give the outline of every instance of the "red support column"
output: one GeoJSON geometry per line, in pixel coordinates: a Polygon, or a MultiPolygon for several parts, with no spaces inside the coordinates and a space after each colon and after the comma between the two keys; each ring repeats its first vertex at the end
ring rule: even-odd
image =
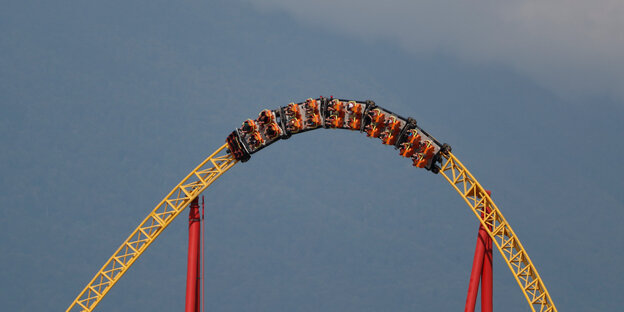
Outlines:
{"type": "MultiPolygon", "coordinates": [[[[479,288],[479,283],[481,279],[481,302],[482,312],[492,312],[492,243],[491,239],[481,224],[480,223],[479,227],[477,240],[469,284],[465,308],[465,312],[474,312],[479,288]]],[[[490,195],[491,191],[485,191],[490,195]]]]}
{"type": "Polygon", "coordinates": [[[200,296],[200,301],[198,306],[200,312],[205,311],[205,290],[204,286],[205,280],[204,273],[205,275],[205,232],[204,209],[204,196],[202,196],[201,224],[201,251],[200,274],[201,278],[200,279],[200,283],[199,287],[201,296],[200,296]]]}
{"type": "Polygon", "coordinates": [[[189,211],[189,241],[188,250],[187,273],[186,295],[185,306],[185,312],[198,312],[199,307],[198,303],[199,293],[198,294],[199,286],[199,282],[200,254],[199,250],[201,235],[200,236],[201,228],[199,208],[197,197],[191,203],[189,211]]]}
{"type": "Polygon", "coordinates": [[[485,244],[488,237],[487,233],[480,225],[477,240],[470,278],[465,308],[465,312],[474,312],[475,307],[479,288],[479,284],[483,268],[485,251],[486,247],[485,244]]]}
{"type": "MultiPolygon", "coordinates": [[[[492,253],[492,238],[485,233],[487,238],[485,246],[485,252],[483,260],[483,266],[481,278],[481,312],[493,312],[493,271],[492,266],[493,262],[492,253]]],[[[489,213],[491,207],[486,207],[486,213],[489,213]]],[[[487,194],[491,196],[491,192],[486,190],[487,194]]],[[[492,230],[491,225],[489,230],[492,230]]]]}
{"type": "MultiPolygon", "coordinates": [[[[199,239],[197,248],[198,252],[197,261],[196,282],[195,306],[195,308],[194,312],[199,312],[201,307],[201,269],[202,259],[200,250],[201,246],[200,244],[201,238],[199,239]]],[[[201,227],[201,222],[200,225],[201,227]]]]}

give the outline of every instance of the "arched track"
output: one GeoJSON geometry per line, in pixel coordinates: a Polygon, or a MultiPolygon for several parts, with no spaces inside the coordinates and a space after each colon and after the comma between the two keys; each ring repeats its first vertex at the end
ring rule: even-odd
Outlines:
{"type": "Polygon", "coordinates": [[[489,234],[510,269],[527,300],[532,311],[549,312],[557,311],[545,286],[524,248],[508,223],[496,205],[475,178],[453,154],[447,146],[439,144],[434,138],[417,126],[412,118],[405,119],[389,111],[378,107],[371,101],[361,102],[321,98],[315,100],[309,99],[304,103],[292,104],[275,111],[262,111],[252,130],[244,129],[249,120],[229,136],[227,142],[208,157],[186,176],[148,215],[121,245],[70,305],[67,311],[92,311],[114,285],[162,232],[192,201],[224,173],[235,165],[239,160],[247,161],[252,154],[280,139],[284,139],[296,133],[323,127],[328,128],[339,128],[364,131],[370,137],[380,137],[385,145],[401,146],[401,155],[405,157],[406,144],[412,137],[408,136],[409,129],[429,140],[420,144],[420,153],[414,153],[409,157],[413,159],[414,165],[441,174],[462,197],[489,234]],[[361,124],[350,124],[354,114],[342,113],[342,121],[337,123],[336,117],[340,117],[331,106],[341,102],[358,105],[363,105],[359,115],[361,124]],[[294,105],[306,116],[298,116],[306,124],[292,132],[292,120],[285,110],[294,105]],[[317,112],[320,121],[316,124],[308,114],[308,101],[319,101],[317,112]],[[384,124],[385,130],[375,133],[375,119],[371,117],[373,109],[386,115],[378,125],[384,124]],[[275,130],[280,132],[273,136],[266,133],[272,124],[276,124],[275,130]],[[391,125],[392,121],[402,129],[394,132],[394,139],[391,125]],[[421,153],[428,147],[436,153],[421,153]],[[261,132],[258,142],[252,136],[261,132]]]}

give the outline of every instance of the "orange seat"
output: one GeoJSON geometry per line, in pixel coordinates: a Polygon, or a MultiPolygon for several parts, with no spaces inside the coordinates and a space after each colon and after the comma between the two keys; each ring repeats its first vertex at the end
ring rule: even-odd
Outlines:
{"type": "Polygon", "coordinates": [[[335,112],[339,112],[344,111],[344,106],[342,102],[336,99],[334,100],[332,100],[332,105],[331,103],[330,110],[331,110],[335,112]]]}
{"type": "Polygon", "coordinates": [[[416,132],[411,132],[409,133],[407,141],[411,144],[417,145],[419,144],[421,140],[421,135],[416,132]]]}
{"type": "Polygon", "coordinates": [[[379,136],[385,127],[385,114],[381,113],[380,109],[375,109],[371,111],[368,114],[371,120],[370,124],[367,126],[368,130],[367,129],[368,136],[375,137],[379,137],[379,136]],[[372,130],[375,129],[377,130],[372,130]]]}
{"type": "Polygon", "coordinates": [[[424,158],[422,158],[418,161],[417,166],[419,168],[424,168],[427,164],[429,160],[430,159],[424,158]]]}
{"type": "Polygon", "coordinates": [[[422,153],[426,155],[433,155],[433,151],[435,148],[431,141],[426,141],[422,149],[422,153]]]}
{"type": "Polygon", "coordinates": [[[328,108],[330,114],[327,119],[328,123],[327,123],[330,127],[335,128],[339,128],[343,127],[345,118],[344,104],[340,100],[334,99],[331,103],[328,108]]]}
{"type": "Polygon", "coordinates": [[[385,120],[385,115],[380,113],[375,115],[371,118],[372,120],[372,122],[378,125],[383,124],[385,120]]]}
{"type": "Polygon", "coordinates": [[[306,111],[309,114],[318,114],[318,106],[316,101],[317,100],[309,98],[311,99],[307,99],[305,103],[306,111]]]}
{"type": "Polygon", "coordinates": [[[413,145],[409,143],[403,143],[400,150],[400,155],[404,157],[410,157],[415,153],[416,149],[417,148],[413,145]]]}
{"type": "Polygon", "coordinates": [[[398,136],[399,135],[397,135],[390,134],[386,136],[382,142],[383,144],[390,145],[394,145],[396,143],[398,136]]]}
{"type": "Polygon", "coordinates": [[[389,145],[393,145],[397,142],[398,136],[401,130],[401,122],[395,116],[391,116],[390,119],[389,123],[387,125],[387,129],[383,140],[383,144],[389,145]]]}
{"type": "Polygon", "coordinates": [[[353,117],[352,117],[348,124],[349,124],[349,127],[354,130],[359,130],[361,126],[361,118],[353,117]]]}
{"type": "Polygon", "coordinates": [[[400,120],[396,120],[392,122],[391,122],[389,126],[390,131],[395,135],[399,133],[397,132],[400,132],[401,128],[401,124],[400,120]]]}
{"type": "Polygon", "coordinates": [[[311,127],[314,127],[320,125],[321,119],[320,121],[320,117],[318,114],[314,114],[310,116],[308,120],[307,118],[308,125],[311,127]]]}
{"type": "Polygon", "coordinates": [[[412,157],[413,161],[413,166],[420,168],[424,168],[428,162],[428,158],[427,160],[422,153],[419,153],[412,157]]]}
{"type": "Polygon", "coordinates": [[[302,126],[301,119],[291,119],[289,122],[288,126],[288,130],[292,132],[297,132],[301,130],[302,128],[302,126]]]}
{"type": "Polygon", "coordinates": [[[348,109],[350,113],[356,115],[360,115],[360,119],[361,118],[362,108],[361,104],[358,104],[353,101],[350,101],[348,105],[348,109]]]}
{"type": "Polygon", "coordinates": [[[340,116],[338,116],[332,120],[331,125],[332,127],[337,128],[341,128],[343,126],[344,122],[344,118],[340,118],[340,116]]]}
{"type": "Polygon", "coordinates": [[[367,131],[367,136],[372,137],[378,138],[381,133],[381,128],[375,126],[371,126],[367,131]]]}
{"type": "Polygon", "coordinates": [[[336,116],[336,118],[335,127],[338,128],[342,127],[344,124],[345,118],[345,114],[344,110],[339,110],[336,116]]]}
{"type": "Polygon", "coordinates": [[[265,135],[271,139],[276,137],[277,136],[281,133],[281,129],[279,127],[276,123],[272,123],[268,125],[265,131],[265,135]]]}
{"type": "Polygon", "coordinates": [[[296,118],[300,118],[300,114],[298,105],[294,103],[290,103],[286,108],[285,112],[287,116],[288,115],[296,118]]]}

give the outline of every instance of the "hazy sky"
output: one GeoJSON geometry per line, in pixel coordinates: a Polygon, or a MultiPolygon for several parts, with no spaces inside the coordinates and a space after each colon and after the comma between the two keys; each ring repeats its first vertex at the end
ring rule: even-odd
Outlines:
{"type": "MultiPolygon", "coordinates": [[[[591,2],[431,2],[355,5],[348,1],[301,3],[258,1],[166,1],[48,2],[8,1],[0,11],[0,199],[0,303],[3,311],[62,311],[152,208],[198,163],[224,143],[227,133],[262,110],[321,95],[374,101],[392,111],[418,119],[418,124],[443,142],[447,143],[492,195],[530,255],[560,311],[618,311],[624,303],[623,290],[624,198],[620,155],[623,151],[622,45],[620,4],[591,2]]],[[[228,172],[206,191],[206,308],[213,311],[455,311],[463,308],[476,238],[477,219],[441,176],[413,168],[398,152],[356,132],[317,130],[274,144],[228,172]]],[[[98,311],[172,311],[184,309],[187,223],[185,212],[156,241],[103,300],[98,311]]],[[[528,311],[527,303],[502,258],[494,255],[494,308],[498,311],[528,311]]]]}
{"type": "Polygon", "coordinates": [[[334,32],[355,36],[369,42],[384,40],[397,44],[418,55],[433,53],[445,53],[473,64],[497,64],[511,68],[534,79],[540,84],[571,100],[581,96],[606,94],[624,100],[624,6],[624,2],[615,0],[584,1],[580,0],[448,1],[427,0],[423,1],[394,0],[384,1],[328,0],[312,1],[248,0],[261,8],[287,11],[299,21],[334,32]]]}

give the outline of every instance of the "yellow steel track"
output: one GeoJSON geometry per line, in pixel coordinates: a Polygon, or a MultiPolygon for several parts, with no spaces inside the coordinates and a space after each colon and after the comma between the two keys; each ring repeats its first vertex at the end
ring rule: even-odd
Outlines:
{"type": "Polygon", "coordinates": [[[224,144],[184,178],[151,212],[113,254],[69,307],[66,311],[92,311],[114,285],[162,232],[197,196],[237,162],[231,155],[226,153],[227,144],[224,144]]]}
{"type": "Polygon", "coordinates": [[[447,160],[442,166],[440,172],[453,187],[462,197],[491,237],[510,269],[533,311],[548,312],[553,312],[557,311],[543,282],[525,250],[509,224],[485,190],[457,158],[449,152],[442,156],[447,160]],[[485,207],[489,208],[487,213],[485,207]]]}
{"type": "MultiPolygon", "coordinates": [[[[175,187],[151,212],[122,244],[71,304],[67,311],[92,311],[107,293],[146,249],[179,214],[186,206],[225,172],[238,162],[232,156],[226,153],[227,143],[207,158],[175,187]]],[[[493,240],[526,297],[532,311],[547,312],[557,311],[545,286],[524,248],[496,205],[474,177],[452,153],[443,154],[445,161],[441,168],[440,172],[467,203],[493,240]],[[485,207],[489,207],[489,212],[485,213],[485,207]]]]}

